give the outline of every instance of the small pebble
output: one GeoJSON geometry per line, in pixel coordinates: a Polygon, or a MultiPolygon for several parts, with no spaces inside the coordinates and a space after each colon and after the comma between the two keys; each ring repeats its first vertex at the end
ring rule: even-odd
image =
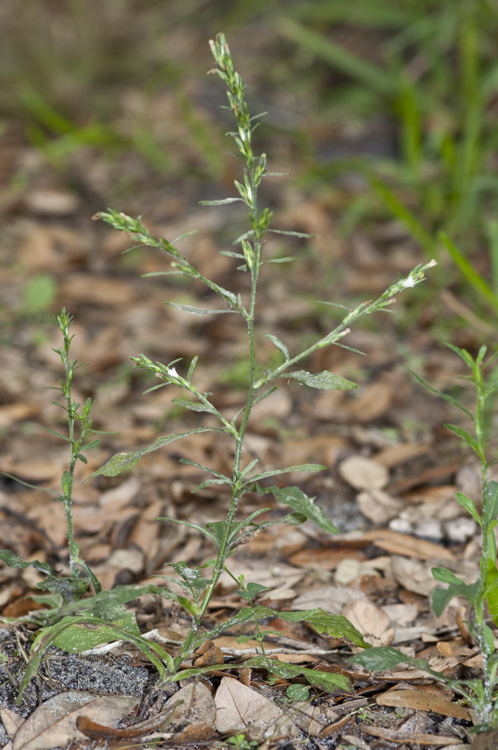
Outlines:
{"type": "Polygon", "coordinates": [[[399,517],[394,519],[389,522],[389,528],[394,531],[401,533],[408,534],[412,534],[412,524],[406,519],[399,517]]]}
{"type": "Polygon", "coordinates": [[[414,528],[414,534],[418,537],[431,540],[431,541],[438,542],[443,539],[443,531],[441,522],[437,519],[428,518],[430,519],[423,519],[416,524],[414,528]]]}
{"type": "Polygon", "coordinates": [[[477,525],[474,519],[467,517],[462,517],[449,521],[445,525],[445,531],[447,540],[455,544],[459,544],[467,542],[476,532],[477,528],[477,525]]]}

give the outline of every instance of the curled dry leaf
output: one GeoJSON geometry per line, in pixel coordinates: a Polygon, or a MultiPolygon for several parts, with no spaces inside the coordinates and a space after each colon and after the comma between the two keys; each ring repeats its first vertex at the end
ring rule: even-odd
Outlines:
{"type": "Polygon", "coordinates": [[[210,666],[216,664],[224,664],[224,659],[221,650],[213,641],[207,639],[194,653],[195,658],[193,662],[194,667],[210,666]]]}

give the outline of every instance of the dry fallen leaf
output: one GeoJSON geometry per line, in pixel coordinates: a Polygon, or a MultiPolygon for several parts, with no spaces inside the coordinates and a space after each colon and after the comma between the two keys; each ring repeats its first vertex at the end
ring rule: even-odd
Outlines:
{"type": "Polygon", "coordinates": [[[455,560],[454,556],[449,550],[442,546],[422,539],[388,529],[379,529],[366,532],[361,535],[361,539],[367,539],[375,542],[376,546],[389,552],[395,555],[402,555],[427,560],[455,560]]]}
{"type": "Polygon", "coordinates": [[[363,515],[374,523],[379,525],[383,525],[400,514],[404,506],[403,502],[393,497],[387,493],[381,490],[372,490],[368,492],[364,491],[358,494],[357,499],[360,511],[363,515]]]}
{"type": "Polygon", "coordinates": [[[382,738],[387,741],[401,744],[408,743],[414,743],[419,745],[438,746],[450,746],[454,745],[461,746],[464,742],[455,737],[446,737],[442,735],[435,735],[422,733],[412,734],[405,734],[396,730],[379,727],[367,726],[363,723],[361,726],[362,731],[373,736],[382,738]]]}
{"type": "Polygon", "coordinates": [[[4,707],[0,707],[0,718],[8,735],[14,736],[16,732],[19,728],[25,721],[20,715],[13,711],[9,709],[4,707]]]}
{"type": "Polygon", "coordinates": [[[396,627],[390,627],[390,618],[384,611],[371,602],[357,599],[344,606],[342,613],[362,634],[369,643],[373,646],[387,646],[391,644],[396,634],[396,627]]]}
{"type": "Polygon", "coordinates": [[[295,701],[284,709],[286,713],[301,730],[313,736],[321,736],[324,728],[335,722],[340,718],[338,713],[334,712],[326,703],[319,706],[313,706],[306,702],[295,701]]]}
{"type": "Polygon", "coordinates": [[[281,738],[290,738],[299,735],[299,729],[289,717],[277,706],[258,692],[246,687],[236,680],[228,677],[223,677],[215,696],[216,712],[216,729],[222,734],[230,734],[243,731],[253,740],[260,741],[271,737],[274,741],[281,738]]]}
{"type": "Polygon", "coordinates": [[[459,719],[470,721],[472,720],[470,712],[464,707],[438,696],[416,689],[403,689],[399,690],[390,690],[376,697],[377,705],[411,708],[421,711],[433,712],[459,719]]]}
{"type": "Polygon", "coordinates": [[[341,561],[347,556],[347,558],[359,561],[365,560],[366,556],[360,550],[339,548],[309,548],[301,550],[289,558],[289,562],[293,565],[305,567],[318,567],[327,570],[334,570],[341,561]]]}
{"type": "Polygon", "coordinates": [[[78,716],[83,714],[98,722],[114,723],[130,713],[139,704],[139,699],[133,696],[106,695],[100,696],[88,692],[70,691],[58,695],[46,701],[33,712],[20,727],[16,733],[12,744],[13,750],[46,750],[59,746],[63,747],[71,741],[76,739],[81,740],[86,737],[76,728],[76,720],[78,716]]]}
{"type": "Polygon", "coordinates": [[[368,491],[377,490],[381,490],[389,483],[389,473],[386,467],[371,459],[358,455],[354,455],[345,459],[339,466],[339,472],[342,478],[355,489],[368,491]]]}
{"type": "Polygon", "coordinates": [[[173,712],[170,726],[168,730],[174,732],[175,742],[183,743],[198,741],[211,738],[215,733],[217,720],[216,705],[209,689],[202,682],[194,682],[184,687],[175,694],[170,700],[178,704],[173,712]]]}

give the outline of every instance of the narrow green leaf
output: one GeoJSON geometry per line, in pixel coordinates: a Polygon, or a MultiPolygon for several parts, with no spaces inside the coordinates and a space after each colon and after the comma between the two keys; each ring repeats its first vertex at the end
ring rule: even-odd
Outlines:
{"type": "Polygon", "coordinates": [[[269,471],[258,474],[248,478],[245,484],[254,482],[258,482],[262,479],[296,471],[301,472],[316,472],[325,470],[327,467],[323,465],[313,464],[305,464],[285,468],[285,469],[269,471]]]}
{"type": "Polygon", "coordinates": [[[101,440],[94,440],[82,446],[81,450],[90,450],[96,448],[100,445],[101,440]]]}
{"type": "Polygon", "coordinates": [[[273,387],[255,399],[253,403],[253,406],[259,402],[266,398],[276,391],[278,388],[277,386],[273,386],[273,387]]]}
{"type": "Polygon", "coordinates": [[[271,334],[265,333],[264,335],[281,351],[284,356],[286,363],[290,359],[290,355],[288,349],[284,343],[277,337],[271,334]]]}
{"type": "Polygon", "coordinates": [[[463,405],[456,399],[449,395],[445,394],[433,387],[429,384],[423,379],[411,370],[409,372],[414,379],[427,390],[433,394],[443,399],[447,402],[455,406],[465,413],[474,421],[474,415],[463,405]]]}
{"type": "Polygon", "coordinates": [[[480,451],[479,446],[475,438],[474,438],[465,430],[455,425],[446,423],[444,426],[449,430],[453,432],[465,442],[480,456],[480,451]]]}
{"type": "Polygon", "coordinates": [[[144,278],[160,276],[176,275],[180,275],[184,272],[180,271],[153,271],[155,272],[150,272],[141,275],[141,278],[144,278]]]}
{"type": "Polygon", "coordinates": [[[39,487],[39,486],[26,482],[6,472],[2,472],[2,475],[8,477],[22,485],[33,489],[42,491],[57,495],[61,501],[64,497],[57,491],[50,488],[39,487]]]}
{"type": "Polygon", "coordinates": [[[71,443],[72,442],[70,438],[58,432],[46,427],[42,428],[48,432],[62,439],[67,442],[71,443]]]}
{"type": "Polygon", "coordinates": [[[194,229],[180,235],[173,240],[171,244],[174,246],[180,241],[201,231],[200,229],[194,229]]]}
{"type": "Polygon", "coordinates": [[[485,595],[491,617],[496,626],[498,623],[498,570],[494,559],[488,558],[486,576],[486,590],[485,595]]]}
{"type": "Polygon", "coordinates": [[[421,223],[417,218],[398,198],[395,193],[382,182],[372,175],[367,175],[370,183],[379,196],[394,215],[403,224],[425,252],[431,259],[435,254],[436,244],[433,238],[425,229],[421,223]]]}
{"type": "Polygon", "coordinates": [[[276,500],[281,503],[289,506],[299,513],[303,514],[307,518],[312,521],[324,530],[332,534],[337,534],[338,530],[329,518],[328,518],[320,505],[314,503],[314,499],[307,496],[303,491],[296,487],[280,488],[276,487],[265,488],[264,492],[273,494],[276,500]]]}
{"type": "Polygon", "coordinates": [[[196,356],[194,356],[190,364],[187,376],[187,381],[190,385],[199,357],[197,354],[196,356]]]}
{"type": "Polygon", "coordinates": [[[199,469],[207,472],[221,479],[226,482],[230,482],[230,479],[224,475],[222,473],[193,461],[187,458],[183,457],[179,459],[179,463],[193,466],[199,469]]]}
{"type": "Polygon", "coordinates": [[[441,232],[438,237],[445,246],[453,260],[466,279],[474,288],[478,292],[480,299],[484,298],[497,313],[498,311],[498,297],[480,274],[476,271],[474,267],[467,259],[464,255],[454,244],[447,235],[441,232]]]}
{"type": "Polygon", "coordinates": [[[194,493],[209,486],[214,485],[231,485],[232,483],[231,479],[225,478],[227,479],[209,479],[204,481],[192,489],[191,492],[194,493]]]}
{"type": "Polygon", "coordinates": [[[488,482],[484,490],[484,498],[486,510],[486,525],[488,525],[491,521],[495,519],[498,514],[498,482],[494,480],[488,482]]]}
{"type": "Polygon", "coordinates": [[[188,432],[180,433],[174,433],[168,436],[159,438],[155,443],[145,448],[128,453],[121,453],[117,454],[102,467],[93,473],[88,479],[101,475],[106,476],[115,476],[134,467],[145,454],[156,450],[173,442],[189,436],[195,434],[212,431],[224,431],[213,428],[197,428],[188,432]]]}
{"type": "Polygon", "coordinates": [[[290,236],[294,236],[300,238],[305,238],[309,239],[314,237],[318,237],[318,235],[286,230],[269,229],[266,231],[270,232],[290,236]]]}
{"type": "Polygon", "coordinates": [[[209,531],[205,528],[197,524],[178,519],[176,519],[169,517],[158,517],[153,520],[174,523],[196,529],[205,536],[206,536],[216,543],[216,537],[209,531]]]}
{"type": "Polygon", "coordinates": [[[181,407],[192,411],[199,412],[214,414],[218,415],[218,410],[213,406],[209,404],[205,404],[198,402],[191,401],[186,399],[178,398],[173,399],[173,403],[181,407]]]}
{"type": "Polygon", "coordinates": [[[210,201],[200,201],[198,205],[213,206],[217,206],[229,204],[235,202],[243,202],[242,198],[233,197],[225,199],[210,201]]]}
{"type": "Polygon", "coordinates": [[[294,41],[314,55],[340,71],[366,85],[368,89],[381,96],[392,95],[396,89],[396,81],[390,72],[362,59],[322,34],[307,28],[287,18],[280,20],[279,29],[284,36],[294,41]]]}
{"type": "Polygon", "coordinates": [[[482,526],[482,521],[472,500],[470,499],[464,494],[460,492],[456,492],[455,496],[458,503],[466,510],[467,510],[480,526],[482,526]]]}
{"type": "Polygon", "coordinates": [[[240,475],[241,479],[248,475],[257,464],[260,460],[259,456],[258,458],[253,459],[243,470],[240,475]]]}
{"type": "Polygon", "coordinates": [[[284,256],[286,257],[273,258],[263,261],[264,264],[274,264],[291,262],[295,260],[296,260],[296,258],[292,256],[284,256]]]}
{"type": "Polygon", "coordinates": [[[315,374],[311,374],[306,371],[302,370],[289,373],[282,373],[281,377],[285,377],[294,379],[301,383],[317,389],[332,390],[349,390],[358,388],[358,385],[340,376],[335,375],[331,372],[325,371],[315,374]]]}
{"type": "Polygon", "coordinates": [[[220,251],[220,254],[229,257],[244,259],[245,257],[243,254],[229,251],[220,251]]]}
{"type": "Polygon", "coordinates": [[[178,309],[180,309],[195,315],[205,315],[218,314],[235,313],[239,311],[233,308],[223,309],[204,309],[172,302],[168,302],[164,303],[167,304],[178,309]]]}

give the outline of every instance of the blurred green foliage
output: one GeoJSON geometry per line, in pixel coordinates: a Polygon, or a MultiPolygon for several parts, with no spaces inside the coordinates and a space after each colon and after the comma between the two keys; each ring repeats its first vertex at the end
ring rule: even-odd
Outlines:
{"type": "Polygon", "coordinates": [[[428,255],[438,257],[442,245],[477,294],[477,300],[498,312],[498,245],[493,220],[498,192],[497,160],[498,130],[497,126],[498,58],[496,43],[498,32],[498,4],[492,0],[397,0],[395,4],[382,0],[358,0],[354,3],[337,0],[322,0],[316,3],[296,2],[279,22],[280,33],[308,56],[310,63],[323,70],[317,77],[336,76],[323,90],[321,114],[329,119],[364,121],[387,113],[393,125],[396,148],[391,158],[373,155],[315,164],[314,175],[321,181],[343,170],[357,169],[373,190],[368,199],[362,195],[348,213],[356,220],[378,209],[379,202],[407,228],[428,255]],[[472,258],[484,247],[490,248],[483,272],[474,265],[472,258]],[[449,237],[437,237],[443,230],[449,237]]]}

